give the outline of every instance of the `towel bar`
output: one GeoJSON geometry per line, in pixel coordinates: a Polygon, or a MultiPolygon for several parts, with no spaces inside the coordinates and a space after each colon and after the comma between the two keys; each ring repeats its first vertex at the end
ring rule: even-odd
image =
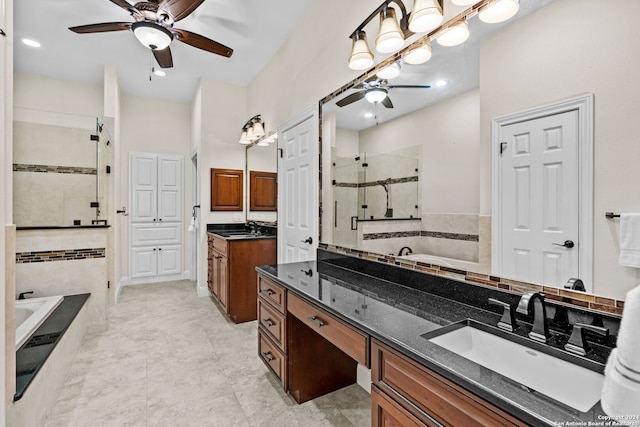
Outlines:
{"type": "Polygon", "coordinates": [[[612,212],[607,212],[606,211],[605,216],[607,219],[619,218],[620,216],[620,214],[615,214],[612,212]]]}

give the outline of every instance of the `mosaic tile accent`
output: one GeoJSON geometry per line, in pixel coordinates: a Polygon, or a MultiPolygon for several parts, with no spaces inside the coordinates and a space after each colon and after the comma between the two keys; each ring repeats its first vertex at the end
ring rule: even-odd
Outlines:
{"type": "Polygon", "coordinates": [[[22,252],[16,253],[16,263],[19,264],[45,262],[78,260],[86,259],[105,258],[105,248],[92,248],[88,249],[67,249],[47,251],[22,252]]]}
{"type": "Polygon", "coordinates": [[[420,231],[404,231],[400,232],[393,232],[373,233],[363,234],[363,240],[374,240],[395,238],[412,237],[420,236],[420,231]]]}
{"type": "Polygon", "coordinates": [[[17,164],[13,163],[13,172],[25,172],[48,173],[73,174],[88,175],[97,175],[97,168],[89,168],[70,166],[41,165],[29,164],[17,164]]]}
{"type": "Polygon", "coordinates": [[[568,304],[583,309],[587,309],[612,315],[621,316],[624,308],[624,301],[603,297],[597,295],[556,288],[504,278],[451,268],[417,261],[397,260],[392,256],[384,256],[359,250],[321,243],[318,248],[337,253],[354,256],[365,259],[388,264],[393,264],[401,268],[420,271],[459,280],[463,280],[470,283],[509,291],[519,294],[531,291],[543,292],[546,299],[568,304]]]}
{"type": "Polygon", "coordinates": [[[465,234],[453,233],[430,231],[426,231],[422,230],[420,235],[423,237],[428,237],[445,239],[458,240],[468,241],[479,242],[479,235],[465,234]]]}
{"type": "Polygon", "coordinates": [[[419,176],[409,176],[411,177],[392,178],[384,180],[371,181],[362,183],[351,183],[335,182],[333,186],[340,187],[354,188],[373,187],[378,186],[386,184],[396,184],[414,182],[419,182],[419,176]]]}

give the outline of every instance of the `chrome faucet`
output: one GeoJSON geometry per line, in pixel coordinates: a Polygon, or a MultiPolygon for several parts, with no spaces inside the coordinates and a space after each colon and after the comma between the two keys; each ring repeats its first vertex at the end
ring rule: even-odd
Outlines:
{"type": "Polygon", "coordinates": [[[259,229],[257,224],[253,221],[249,221],[248,223],[247,221],[247,225],[250,229],[250,232],[253,234],[257,234],[259,229]]]}
{"type": "Polygon", "coordinates": [[[523,295],[520,300],[516,311],[521,314],[528,315],[533,305],[533,327],[531,331],[528,335],[531,339],[544,343],[547,343],[549,335],[545,304],[544,303],[544,297],[541,293],[535,292],[528,292],[523,295]]]}

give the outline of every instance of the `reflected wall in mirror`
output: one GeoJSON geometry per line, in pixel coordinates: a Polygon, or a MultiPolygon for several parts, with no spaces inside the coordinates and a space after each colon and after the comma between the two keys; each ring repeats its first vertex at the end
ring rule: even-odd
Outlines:
{"type": "MultiPolygon", "coordinates": [[[[433,57],[428,63],[416,66],[401,62],[401,74],[388,85],[431,85],[430,89],[390,89],[388,93],[394,108],[361,100],[342,107],[335,104],[362,87],[360,82],[321,103],[323,153],[331,152],[332,160],[362,152],[384,154],[421,146],[419,182],[420,186],[419,220],[412,224],[396,221],[381,221],[351,244],[337,242],[332,228],[336,221],[333,207],[336,189],[331,184],[332,176],[324,177],[321,242],[386,255],[397,254],[408,245],[414,253],[402,259],[422,261],[479,273],[500,275],[500,271],[491,271],[492,209],[492,152],[499,149],[492,142],[492,123],[496,118],[593,93],[594,105],[594,137],[592,225],[586,230],[593,236],[593,283],[586,284],[592,293],[621,300],[628,290],[640,284],[639,270],[619,265],[619,222],[605,218],[605,212],[640,212],[640,199],[632,183],[640,181],[640,169],[636,165],[640,149],[633,137],[640,132],[639,113],[640,81],[632,74],[640,65],[640,28],[634,21],[640,10],[640,1],[625,0],[604,3],[597,0],[520,0],[521,10],[512,20],[492,27],[473,18],[469,22],[472,37],[462,45],[448,49],[433,43],[433,57]],[[346,131],[356,133],[345,140],[346,131]]],[[[323,171],[331,168],[328,159],[323,159],[323,171]]]]}
{"type": "Polygon", "coordinates": [[[277,221],[277,143],[272,143],[267,146],[253,145],[247,146],[246,153],[247,174],[249,177],[246,191],[247,199],[247,220],[266,222],[272,223],[277,221]]]}
{"type": "Polygon", "coordinates": [[[108,184],[106,168],[110,154],[109,139],[108,135],[100,133],[99,124],[93,129],[88,119],[86,129],[20,121],[14,121],[13,192],[14,221],[18,227],[37,227],[106,224],[108,184]]]}

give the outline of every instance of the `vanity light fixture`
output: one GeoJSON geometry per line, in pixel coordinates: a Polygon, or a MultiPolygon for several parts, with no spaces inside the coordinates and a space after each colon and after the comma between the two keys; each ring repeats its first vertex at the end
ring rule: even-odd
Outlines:
{"type": "Polygon", "coordinates": [[[400,64],[397,62],[393,62],[393,63],[389,65],[381,70],[376,74],[380,79],[384,79],[388,80],[393,79],[399,76],[401,71],[400,64]]]}
{"type": "Polygon", "coordinates": [[[507,20],[513,17],[519,10],[519,0],[498,0],[481,9],[478,14],[479,19],[483,22],[491,24],[494,23],[499,23],[507,20]]]}
{"type": "Polygon", "coordinates": [[[442,46],[449,47],[456,46],[461,44],[469,38],[470,32],[466,21],[462,21],[445,29],[436,39],[438,43],[442,46]]]}
{"type": "Polygon", "coordinates": [[[147,21],[139,21],[132,24],[131,28],[138,41],[144,46],[153,50],[162,50],[169,46],[169,45],[173,39],[173,34],[163,26],[147,21]]]}
{"type": "Polygon", "coordinates": [[[391,53],[400,49],[404,44],[404,37],[397,20],[395,9],[386,5],[380,13],[380,27],[379,34],[375,41],[377,51],[381,53],[391,53]]]}
{"type": "Polygon", "coordinates": [[[451,0],[451,3],[455,6],[469,6],[474,4],[478,2],[478,0],[451,0]]]}
{"type": "Polygon", "coordinates": [[[417,65],[425,63],[431,59],[432,55],[432,51],[430,43],[427,40],[420,45],[412,50],[407,54],[403,56],[403,60],[408,64],[413,65],[417,65]]]}
{"type": "Polygon", "coordinates": [[[409,30],[415,33],[427,32],[436,28],[443,22],[443,11],[441,3],[437,0],[414,0],[414,5],[409,20],[409,30]]]}
{"type": "Polygon", "coordinates": [[[265,135],[264,124],[262,120],[261,115],[258,114],[247,121],[243,127],[239,141],[240,144],[248,145],[252,143],[260,138],[265,135]]]}

